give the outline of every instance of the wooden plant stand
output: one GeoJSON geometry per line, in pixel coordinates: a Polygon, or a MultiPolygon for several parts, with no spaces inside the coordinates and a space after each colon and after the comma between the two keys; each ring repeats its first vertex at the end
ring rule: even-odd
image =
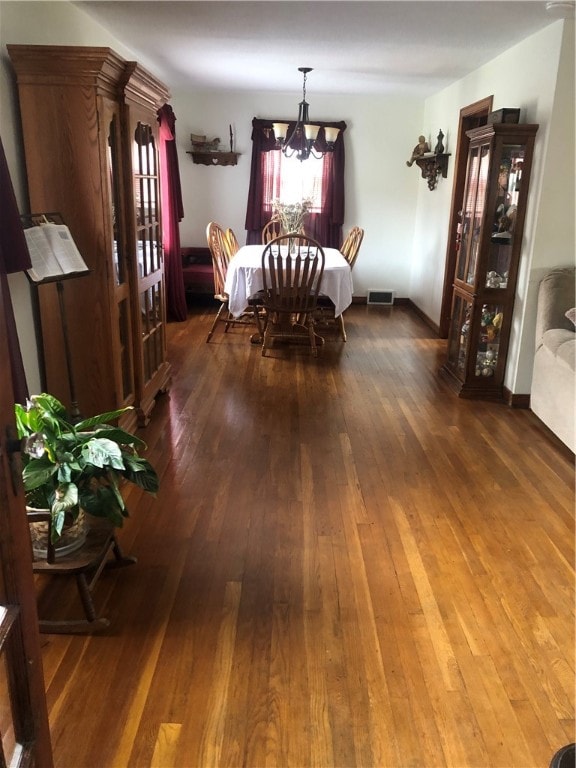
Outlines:
{"type": "Polygon", "coordinates": [[[35,554],[33,564],[33,573],[38,574],[65,577],[75,577],[85,614],[85,619],[67,620],[39,619],[40,632],[64,634],[89,633],[107,628],[110,624],[107,618],[98,616],[92,598],[92,592],[103,570],[120,568],[137,562],[135,557],[125,556],[122,552],[115,535],[114,527],[106,520],[98,521],[88,529],[86,540],[81,549],[55,557],[53,562],[49,562],[47,558],[40,558],[35,554]]]}

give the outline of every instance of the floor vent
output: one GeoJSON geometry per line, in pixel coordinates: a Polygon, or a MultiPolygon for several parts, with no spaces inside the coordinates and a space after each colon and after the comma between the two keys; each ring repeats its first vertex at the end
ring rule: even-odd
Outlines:
{"type": "Polygon", "coordinates": [[[394,304],[395,291],[388,289],[374,289],[368,291],[367,298],[367,304],[375,304],[389,306],[394,304]]]}

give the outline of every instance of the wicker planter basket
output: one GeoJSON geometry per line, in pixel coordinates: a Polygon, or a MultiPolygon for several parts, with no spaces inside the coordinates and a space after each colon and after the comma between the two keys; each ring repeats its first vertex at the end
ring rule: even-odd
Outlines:
{"type": "MultiPolygon", "coordinates": [[[[86,514],[81,509],[76,519],[65,523],[61,535],[55,545],[55,551],[57,556],[71,553],[81,548],[86,540],[87,526],[86,514]]],[[[45,559],[47,555],[47,544],[50,524],[47,522],[32,522],[30,525],[30,531],[34,556],[45,559]]],[[[44,512],[49,513],[49,510],[44,509],[40,510],[27,505],[27,510],[31,512],[44,512]]]]}

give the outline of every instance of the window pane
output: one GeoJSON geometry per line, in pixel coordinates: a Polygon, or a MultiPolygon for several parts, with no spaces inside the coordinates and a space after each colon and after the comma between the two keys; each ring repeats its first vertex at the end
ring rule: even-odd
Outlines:
{"type": "Polygon", "coordinates": [[[264,210],[272,215],[272,203],[276,198],[288,204],[298,202],[305,198],[309,198],[313,201],[311,212],[320,213],[322,209],[322,184],[324,169],[324,163],[332,161],[330,157],[317,159],[312,157],[302,162],[293,157],[285,157],[280,150],[265,153],[264,170],[265,175],[264,194],[264,210]]]}

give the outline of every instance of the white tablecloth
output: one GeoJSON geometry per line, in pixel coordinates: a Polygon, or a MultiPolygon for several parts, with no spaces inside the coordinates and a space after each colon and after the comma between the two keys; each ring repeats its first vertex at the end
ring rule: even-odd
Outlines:
{"type": "MultiPolygon", "coordinates": [[[[261,245],[248,245],[240,248],[229,264],[224,290],[229,297],[229,309],[236,318],[245,310],[249,296],[263,288],[262,265],[262,253],[265,246],[261,245]]],[[[329,248],[323,248],[325,256],[325,264],[321,287],[321,293],[328,296],[335,305],[335,313],[338,317],[351,303],[353,290],[352,275],[350,267],[343,256],[337,249],[329,248]]]]}

